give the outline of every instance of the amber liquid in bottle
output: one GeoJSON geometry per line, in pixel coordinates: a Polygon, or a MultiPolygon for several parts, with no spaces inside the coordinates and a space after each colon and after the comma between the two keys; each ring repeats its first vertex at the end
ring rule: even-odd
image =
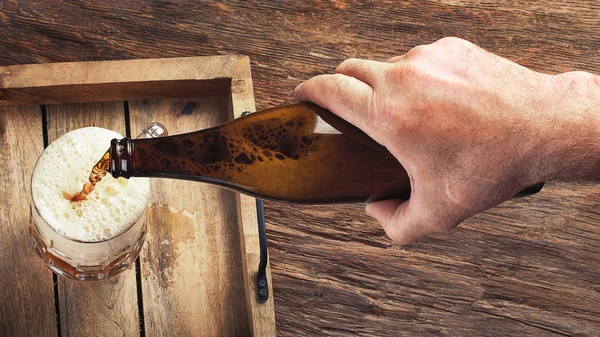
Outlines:
{"type": "MultiPolygon", "coordinates": [[[[324,109],[309,103],[300,103],[261,111],[212,128],[163,138],[112,140],[110,150],[110,172],[115,177],[159,177],[200,181],[221,186],[263,199],[300,203],[311,203],[362,202],[392,198],[408,199],[410,195],[410,182],[407,173],[393,155],[357,128],[324,109]]],[[[522,195],[538,192],[542,185],[525,190],[522,195]]]]}
{"type": "Polygon", "coordinates": [[[299,103],[260,111],[213,128],[167,137],[152,139],[131,139],[113,140],[110,150],[111,160],[110,172],[115,177],[161,177],[201,181],[221,186],[263,199],[302,203],[363,202],[372,197],[395,197],[408,198],[410,191],[409,179],[406,172],[395,158],[384,148],[353,126],[343,121],[328,111],[310,103],[299,103]]]}

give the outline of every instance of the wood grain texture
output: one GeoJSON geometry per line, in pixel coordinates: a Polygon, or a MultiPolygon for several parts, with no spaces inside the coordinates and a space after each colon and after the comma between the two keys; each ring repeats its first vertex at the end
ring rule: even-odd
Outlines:
{"type": "MultiPolygon", "coordinates": [[[[146,336],[233,336],[252,335],[243,282],[243,267],[238,226],[238,205],[235,193],[205,184],[184,181],[153,179],[152,184],[155,198],[148,214],[148,229],[147,242],[141,255],[146,336]]],[[[151,100],[130,102],[131,129],[139,132],[152,121],[159,121],[165,125],[171,134],[188,132],[222,123],[231,118],[227,108],[229,100],[226,95],[188,100],[151,100]]]]}
{"type": "MultiPolygon", "coordinates": [[[[116,277],[103,282],[80,282],[59,278],[59,291],[58,295],[60,307],[61,331],[63,336],[139,336],[139,320],[136,281],[134,268],[130,268],[116,277]]],[[[96,126],[110,129],[125,135],[125,124],[123,103],[90,103],[86,104],[56,105],[47,107],[47,124],[49,143],[69,131],[88,126],[96,126]]]]}
{"type": "Polygon", "coordinates": [[[27,229],[32,220],[30,208],[31,196],[30,182],[35,162],[43,150],[42,123],[40,107],[24,107],[0,108],[0,189],[2,196],[0,200],[0,235],[3,239],[0,248],[0,270],[3,274],[0,278],[0,336],[56,336],[57,332],[55,316],[52,273],[35,253],[27,229]]]}
{"type": "MultiPolygon", "coordinates": [[[[510,202],[469,220],[455,232],[403,247],[393,246],[374,222],[365,217],[361,206],[295,206],[266,203],[278,335],[472,335],[567,335],[598,336],[598,237],[600,221],[597,210],[600,190],[594,185],[550,185],[538,196],[510,202]]],[[[134,0],[122,3],[85,1],[55,4],[40,1],[0,3],[0,65],[48,62],[229,54],[250,55],[257,109],[290,102],[292,87],[311,76],[332,71],[344,58],[357,57],[381,60],[406,52],[409,48],[447,36],[459,36],[528,67],[548,73],[573,70],[600,72],[598,58],[600,5],[590,1],[477,1],[473,0],[397,1],[186,1],[166,2],[134,0]]]]}
{"type": "Polygon", "coordinates": [[[571,186],[551,185],[538,196],[511,201],[467,221],[452,233],[433,237],[404,247],[393,245],[381,229],[365,216],[356,216],[361,206],[342,206],[337,211],[325,206],[301,207],[282,205],[267,208],[276,225],[288,213],[294,212],[298,224],[285,228],[272,225],[269,232],[272,267],[283,280],[275,284],[276,295],[284,301],[303,304],[297,307],[276,307],[279,326],[286,326],[288,335],[389,335],[435,335],[577,335],[596,336],[600,333],[600,311],[596,305],[600,299],[597,267],[600,262],[598,254],[599,218],[596,208],[598,189],[592,185],[571,186]],[[281,265],[280,258],[291,262],[281,265]]]}

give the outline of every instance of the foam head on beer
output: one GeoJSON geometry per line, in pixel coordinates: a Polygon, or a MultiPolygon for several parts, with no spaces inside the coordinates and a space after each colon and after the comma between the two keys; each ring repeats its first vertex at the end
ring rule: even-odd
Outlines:
{"type": "Polygon", "coordinates": [[[75,130],[67,133],[50,144],[38,159],[32,178],[32,187],[33,201],[40,214],[52,228],[68,238],[89,242],[105,240],[121,234],[140,218],[146,207],[150,192],[150,183],[148,178],[115,179],[108,173],[97,185],[84,201],[75,202],[65,199],[63,192],[71,194],[78,192],[88,179],[91,169],[108,149],[113,138],[124,138],[118,133],[110,130],[94,127],[88,127],[75,130]]]}

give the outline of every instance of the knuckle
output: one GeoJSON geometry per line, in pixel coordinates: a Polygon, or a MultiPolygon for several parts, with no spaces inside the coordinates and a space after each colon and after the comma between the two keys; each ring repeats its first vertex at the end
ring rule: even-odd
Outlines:
{"type": "Polygon", "coordinates": [[[389,58],[384,62],[388,63],[395,63],[405,58],[405,55],[400,55],[389,58]]]}
{"type": "Polygon", "coordinates": [[[345,70],[356,67],[355,66],[358,61],[358,59],[354,58],[350,58],[343,61],[336,67],[335,72],[342,72],[345,70]]]}
{"type": "Polygon", "coordinates": [[[573,93],[586,95],[594,88],[599,84],[599,79],[597,76],[587,72],[581,71],[573,71],[564,73],[555,76],[559,81],[559,87],[563,92],[568,93],[573,93]]]}
{"type": "Polygon", "coordinates": [[[346,76],[345,76],[341,74],[331,74],[333,75],[324,77],[325,81],[329,82],[324,86],[328,89],[330,95],[338,94],[342,91],[343,87],[343,83],[347,80],[346,76]]]}
{"type": "Polygon", "coordinates": [[[311,88],[315,87],[319,87],[324,85],[325,83],[326,85],[326,75],[316,75],[307,80],[303,86],[304,87],[311,87],[311,88]]]}
{"type": "Polygon", "coordinates": [[[586,85],[595,82],[597,78],[598,77],[590,73],[582,71],[573,71],[570,73],[571,81],[572,85],[576,86],[579,85],[586,85]]]}
{"type": "Polygon", "coordinates": [[[355,103],[362,103],[357,100],[363,97],[353,90],[350,89],[351,87],[350,83],[351,79],[347,76],[340,74],[334,74],[326,78],[330,82],[324,87],[328,88],[325,93],[327,97],[333,98],[339,101],[342,105],[347,106],[351,106],[355,103]]]}
{"type": "Polygon", "coordinates": [[[352,62],[348,59],[343,61],[335,68],[334,74],[335,73],[340,73],[347,69],[349,67],[349,63],[352,62]]]}
{"type": "Polygon", "coordinates": [[[406,60],[409,60],[417,58],[422,57],[427,54],[430,50],[431,49],[429,45],[419,45],[410,49],[404,56],[406,60]]]}
{"type": "Polygon", "coordinates": [[[442,48],[451,52],[466,54],[470,54],[471,52],[480,50],[480,48],[474,44],[466,40],[460,38],[454,37],[445,37],[435,42],[434,45],[438,45],[442,48]]]}
{"type": "Polygon", "coordinates": [[[452,46],[463,46],[471,43],[463,39],[457,37],[450,36],[442,38],[435,42],[435,44],[445,45],[452,46]]]}
{"type": "Polygon", "coordinates": [[[455,37],[445,37],[435,42],[434,45],[441,50],[438,54],[444,53],[448,57],[460,62],[467,63],[476,62],[485,52],[482,48],[466,40],[455,37]]]}

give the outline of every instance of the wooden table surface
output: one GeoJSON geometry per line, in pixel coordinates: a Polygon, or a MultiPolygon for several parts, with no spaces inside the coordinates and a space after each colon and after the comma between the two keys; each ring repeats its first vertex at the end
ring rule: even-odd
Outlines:
{"type": "MultiPolygon", "coordinates": [[[[267,230],[273,280],[278,336],[316,335],[442,335],[446,336],[469,335],[569,335],[600,336],[600,188],[594,185],[550,183],[539,195],[506,203],[463,223],[457,230],[402,247],[391,243],[377,224],[363,214],[363,205],[303,206],[266,203],[267,230]]],[[[528,67],[547,73],[578,70],[600,73],[600,4],[584,0],[495,1],[448,0],[426,1],[197,1],[28,1],[0,0],[0,65],[54,62],[231,54],[247,54],[251,60],[257,109],[290,102],[293,87],[311,76],[332,71],[338,63],[350,56],[382,60],[445,36],[459,36],[528,67]]]]}

